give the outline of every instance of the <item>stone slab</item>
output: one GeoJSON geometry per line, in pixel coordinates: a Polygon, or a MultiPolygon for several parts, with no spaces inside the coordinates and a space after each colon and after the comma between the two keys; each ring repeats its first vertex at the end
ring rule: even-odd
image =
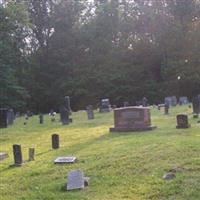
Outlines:
{"type": "Polygon", "coordinates": [[[73,163],[77,160],[76,157],[70,156],[68,157],[59,157],[54,160],[54,163],[57,164],[68,164],[73,163]]]}

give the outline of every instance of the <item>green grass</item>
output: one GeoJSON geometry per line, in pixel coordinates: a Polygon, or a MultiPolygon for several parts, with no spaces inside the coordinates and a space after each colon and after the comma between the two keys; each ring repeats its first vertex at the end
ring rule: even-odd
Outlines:
{"type": "Polygon", "coordinates": [[[166,116],[162,112],[152,108],[152,124],[159,126],[156,130],[145,132],[123,133],[125,134],[113,133],[109,133],[109,128],[113,126],[113,113],[109,113],[101,114],[96,112],[94,120],[88,121],[85,112],[81,111],[73,114],[73,123],[68,126],[62,126],[59,122],[51,123],[49,116],[45,116],[45,124],[41,126],[38,122],[38,116],[30,118],[27,126],[23,126],[24,118],[18,118],[13,126],[0,130],[0,151],[8,151],[10,158],[0,162],[0,199],[5,200],[115,200],[189,200],[200,200],[200,124],[197,124],[197,119],[192,119],[191,111],[187,106],[178,107],[170,109],[170,115],[166,116]],[[68,172],[72,169],[78,168],[83,169],[86,175],[90,177],[90,186],[82,190],[67,192],[64,187],[66,182],[68,172]],[[36,151],[35,161],[27,162],[21,167],[14,168],[8,166],[13,164],[12,145],[16,143],[21,144],[23,152],[23,158],[25,162],[28,158],[28,147],[35,147],[36,151]],[[189,114],[189,120],[192,126],[190,129],[176,129],[176,114],[180,112],[185,112],[189,114]],[[66,156],[73,155],[78,158],[78,162],[71,165],[54,165],[53,160],[58,156],[66,156]],[[185,168],[184,172],[177,173],[176,178],[167,182],[161,179],[167,171],[176,166],[180,166],[185,168]],[[51,150],[51,134],[59,132],[60,138],[60,149],[56,150],[51,150]]]}

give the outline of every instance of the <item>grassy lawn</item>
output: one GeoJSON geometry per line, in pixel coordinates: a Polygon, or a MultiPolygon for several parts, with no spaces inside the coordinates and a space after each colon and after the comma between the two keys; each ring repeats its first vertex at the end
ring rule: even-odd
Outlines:
{"type": "Polygon", "coordinates": [[[101,114],[96,111],[94,120],[88,121],[85,112],[81,111],[73,114],[73,123],[68,126],[63,126],[58,122],[51,123],[49,116],[45,116],[45,124],[40,126],[38,116],[31,117],[25,127],[23,124],[25,118],[18,118],[13,126],[6,129],[0,129],[0,151],[5,151],[9,153],[9,159],[0,162],[0,199],[5,200],[96,200],[151,200],[200,200],[200,124],[197,123],[197,119],[193,119],[191,114],[192,110],[186,106],[172,108],[168,116],[163,115],[163,111],[152,109],[152,124],[159,126],[156,130],[144,132],[138,132],[122,134],[116,133],[109,133],[109,128],[113,126],[113,113],[109,113],[101,114]],[[78,168],[83,169],[86,176],[90,176],[90,186],[82,190],[66,192],[64,186],[66,182],[68,172],[72,169],[78,168]],[[36,151],[35,161],[25,163],[22,167],[13,168],[8,166],[13,163],[12,145],[16,143],[22,145],[24,161],[28,160],[28,147],[35,147],[36,151]],[[185,112],[189,114],[189,120],[192,126],[190,129],[176,129],[176,113],[185,112]],[[78,158],[78,162],[70,165],[54,165],[53,160],[58,156],[67,156],[72,154],[78,158]],[[168,171],[177,166],[184,167],[184,171],[176,174],[176,178],[170,181],[166,181],[162,180],[162,176],[168,171]],[[60,138],[60,149],[56,150],[51,150],[51,134],[59,132],[60,138]]]}

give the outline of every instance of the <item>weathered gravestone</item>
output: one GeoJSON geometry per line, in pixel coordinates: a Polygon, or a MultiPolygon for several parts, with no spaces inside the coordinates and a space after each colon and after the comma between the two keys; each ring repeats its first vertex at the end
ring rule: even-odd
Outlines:
{"type": "Polygon", "coordinates": [[[183,97],[179,97],[179,104],[182,105],[188,104],[189,102],[188,98],[185,96],[181,96],[183,97]]]}
{"type": "Polygon", "coordinates": [[[70,156],[66,157],[59,157],[54,160],[54,163],[57,164],[70,164],[75,162],[76,161],[76,157],[70,156]]]}
{"type": "Polygon", "coordinates": [[[2,108],[0,110],[0,128],[7,128],[8,124],[7,115],[8,112],[7,111],[9,110],[2,108]]]}
{"type": "Polygon", "coordinates": [[[29,161],[34,161],[35,151],[35,149],[33,148],[29,148],[29,161]]]}
{"type": "Polygon", "coordinates": [[[39,123],[42,124],[44,123],[44,118],[43,114],[40,114],[39,117],[39,123]]]}
{"type": "Polygon", "coordinates": [[[128,107],[124,108],[114,109],[114,128],[110,128],[110,132],[118,132],[137,131],[142,131],[155,129],[157,127],[151,125],[151,119],[150,108],[146,107],[128,107]]]}
{"type": "Polygon", "coordinates": [[[58,149],[59,147],[59,135],[57,134],[53,134],[52,137],[52,148],[54,149],[58,149]]]}
{"type": "Polygon", "coordinates": [[[142,106],[145,107],[147,106],[148,102],[147,98],[145,97],[143,97],[142,102],[142,106]]]}
{"type": "Polygon", "coordinates": [[[90,105],[86,107],[87,117],[88,115],[88,120],[90,120],[94,119],[94,114],[93,107],[94,106],[90,105]]]}
{"type": "Polygon", "coordinates": [[[60,109],[60,119],[63,125],[66,125],[70,123],[69,115],[69,111],[67,110],[68,109],[63,106],[61,106],[60,109]]]}
{"type": "Polygon", "coordinates": [[[102,99],[101,101],[100,108],[99,112],[110,112],[112,110],[109,99],[102,99]]]}
{"type": "Polygon", "coordinates": [[[70,103],[70,97],[69,96],[65,96],[64,99],[64,105],[67,110],[68,110],[69,114],[70,116],[72,112],[72,111],[70,103]]]}
{"type": "Polygon", "coordinates": [[[189,123],[188,122],[188,116],[185,114],[181,114],[177,115],[176,119],[177,117],[177,124],[176,128],[180,129],[184,128],[188,128],[191,127],[189,123]]]}
{"type": "Polygon", "coordinates": [[[128,101],[126,101],[122,104],[124,104],[124,107],[129,107],[130,105],[128,101]]]}
{"type": "Polygon", "coordinates": [[[84,189],[85,186],[89,186],[88,185],[89,178],[88,177],[84,177],[84,174],[82,170],[78,169],[74,170],[73,170],[69,172],[67,180],[67,188],[65,189],[69,190],[82,189],[84,189]]]}
{"type": "Polygon", "coordinates": [[[172,96],[171,98],[172,102],[172,106],[176,106],[177,104],[177,97],[176,96],[172,96]]]}
{"type": "Polygon", "coordinates": [[[200,100],[199,96],[195,97],[194,97],[192,102],[193,106],[193,113],[198,115],[199,113],[200,115],[200,100]]]}
{"type": "Polygon", "coordinates": [[[0,160],[4,160],[4,159],[8,158],[8,154],[4,152],[0,152],[0,160]]]}
{"type": "Polygon", "coordinates": [[[14,166],[21,166],[23,162],[22,157],[21,145],[15,144],[13,146],[14,163],[14,166]]]}
{"type": "Polygon", "coordinates": [[[8,125],[12,125],[13,124],[15,119],[15,115],[13,109],[9,109],[7,112],[7,123],[8,125]]]}
{"type": "Polygon", "coordinates": [[[169,106],[170,105],[166,104],[165,103],[164,108],[165,113],[163,114],[168,115],[169,113],[169,106]]]}

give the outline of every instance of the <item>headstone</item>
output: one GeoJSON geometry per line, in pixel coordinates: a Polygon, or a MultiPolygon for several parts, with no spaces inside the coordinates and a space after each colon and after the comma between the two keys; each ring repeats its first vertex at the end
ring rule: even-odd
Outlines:
{"type": "Polygon", "coordinates": [[[170,97],[165,97],[164,103],[166,103],[164,104],[170,106],[168,107],[172,106],[172,98],[170,97]]]}
{"type": "Polygon", "coordinates": [[[93,107],[94,106],[90,105],[86,107],[87,117],[88,115],[88,120],[90,120],[94,119],[94,114],[93,107]]]}
{"type": "Polygon", "coordinates": [[[40,114],[39,117],[39,123],[42,124],[44,123],[44,118],[43,114],[40,114]]]}
{"type": "Polygon", "coordinates": [[[29,148],[29,161],[34,161],[35,151],[35,149],[33,148],[29,148]]]}
{"type": "Polygon", "coordinates": [[[100,108],[99,112],[110,112],[112,110],[109,99],[102,99],[101,101],[100,108]]]}
{"type": "Polygon", "coordinates": [[[172,101],[172,106],[176,106],[177,104],[177,97],[175,96],[173,96],[171,97],[172,101]]]}
{"type": "Polygon", "coordinates": [[[147,107],[147,105],[148,101],[146,97],[143,97],[142,102],[143,107],[147,107]]]}
{"type": "Polygon", "coordinates": [[[66,157],[59,157],[54,160],[54,163],[57,164],[67,164],[74,163],[76,161],[76,157],[70,156],[66,157]]]}
{"type": "Polygon", "coordinates": [[[57,134],[53,134],[52,137],[52,148],[54,149],[58,149],[59,147],[59,135],[57,134]]]}
{"type": "Polygon", "coordinates": [[[179,97],[179,104],[182,105],[188,104],[189,102],[188,98],[185,96],[181,96],[183,97],[179,97]]]}
{"type": "Polygon", "coordinates": [[[12,125],[13,124],[15,119],[15,115],[13,109],[9,109],[7,112],[7,121],[8,125],[12,125]]]}
{"type": "Polygon", "coordinates": [[[166,103],[164,107],[165,115],[168,115],[169,113],[169,105],[167,104],[166,103]]]}
{"type": "Polygon", "coordinates": [[[176,119],[177,117],[177,124],[176,128],[181,128],[179,129],[184,128],[189,128],[190,126],[190,124],[188,122],[188,116],[185,114],[181,114],[177,115],[176,119]]]}
{"type": "Polygon", "coordinates": [[[77,170],[73,170],[69,172],[67,180],[67,190],[83,189],[85,186],[84,182],[85,182],[84,178],[84,174],[82,170],[78,169],[77,170]]]}
{"type": "Polygon", "coordinates": [[[7,111],[9,110],[2,108],[0,110],[0,128],[7,128],[8,124],[7,115],[8,112],[7,111]]]}
{"type": "Polygon", "coordinates": [[[21,166],[23,162],[22,157],[21,145],[15,144],[13,146],[14,163],[14,166],[21,166]]]}
{"type": "Polygon", "coordinates": [[[69,96],[65,96],[64,99],[64,105],[67,110],[68,110],[69,114],[70,115],[72,111],[70,103],[70,97],[69,96]]]}
{"type": "Polygon", "coordinates": [[[124,102],[124,107],[129,107],[129,102],[127,101],[124,102]]]}
{"type": "Polygon", "coordinates": [[[60,109],[60,119],[63,125],[66,125],[70,123],[69,115],[69,111],[67,110],[68,109],[63,106],[61,106],[60,109]]]}
{"type": "Polygon", "coordinates": [[[198,115],[199,113],[200,115],[200,99],[197,95],[197,97],[194,97],[192,102],[193,106],[193,113],[198,115]]]}
{"type": "Polygon", "coordinates": [[[4,159],[8,158],[8,154],[4,152],[0,152],[0,160],[4,160],[4,159]]]}
{"type": "Polygon", "coordinates": [[[119,108],[114,110],[114,128],[110,128],[110,132],[118,132],[137,131],[142,131],[155,129],[157,127],[151,125],[151,119],[150,108],[146,107],[127,107],[125,108],[119,108]]]}

